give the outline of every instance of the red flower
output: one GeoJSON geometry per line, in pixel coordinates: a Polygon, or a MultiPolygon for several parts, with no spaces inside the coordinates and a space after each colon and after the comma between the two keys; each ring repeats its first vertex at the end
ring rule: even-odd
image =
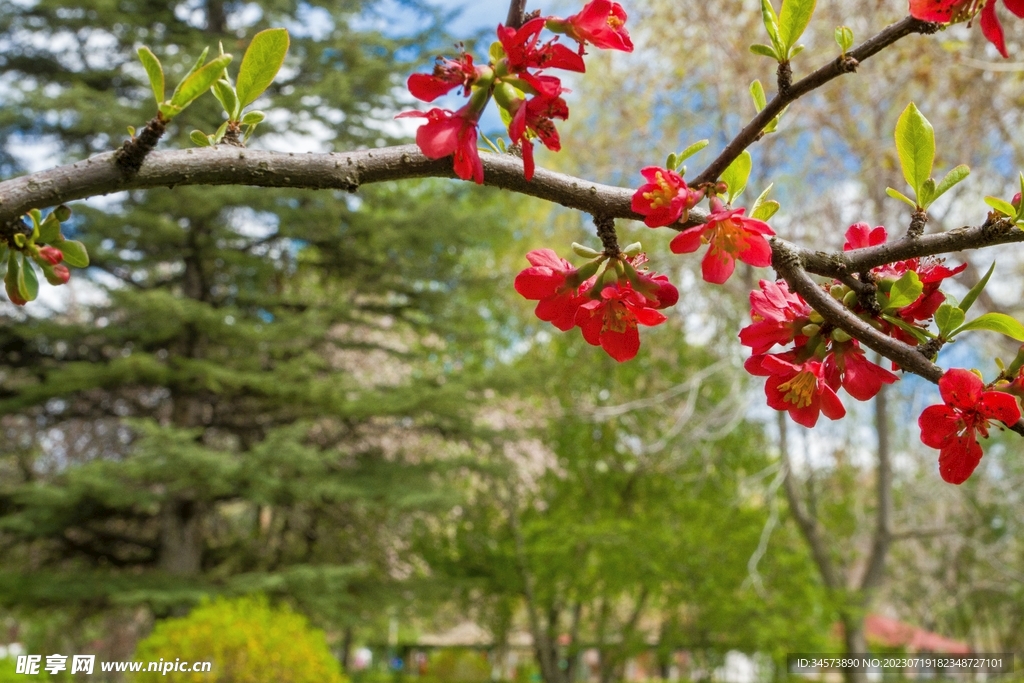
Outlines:
{"type": "Polygon", "coordinates": [[[883,226],[879,226],[873,229],[866,223],[861,222],[850,226],[845,234],[846,240],[843,249],[846,251],[880,245],[886,241],[887,237],[887,231],[883,226]]]}
{"type": "MultiPolygon", "coordinates": [[[[976,0],[910,0],[910,14],[920,20],[944,23],[952,22],[974,16],[980,4],[984,2],[980,22],[983,33],[988,40],[993,43],[1004,58],[1008,58],[1002,27],[996,12],[997,0],[982,1],[976,0]]],[[[1024,18],[1024,0],[1003,0],[1007,8],[1019,17],[1024,18]]]]}
{"type": "Polygon", "coordinates": [[[801,329],[810,322],[808,317],[812,309],[799,295],[789,291],[786,283],[761,280],[759,286],[761,291],[751,291],[750,296],[752,324],[740,330],[739,336],[742,345],[751,347],[753,354],[764,354],[776,344],[786,344],[794,340],[799,334],[801,329]]]}
{"type": "Polygon", "coordinates": [[[632,359],[637,354],[640,344],[637,325],[654,326],[663,322],[668,318],[654,308],[658,305],[633,289],[628,282],[619,281],[602,289],[598,299],[592,299],[581,305],[576,317],[576,322],[580,327],[586,341],[595,346],[600,345],[611,357],[620,362],[632,359]]]}
{"type": "Polygon", "coordinates": [[[943,375],[938,384],[945,405],[934,405],[925,409],[918,420],[922,442],[930,447],[939,449],[939,466],[941,478],[950,483],[959,484],[967,480],[979,464],[983,451],[977,441],[976,431],[987,438],[990,420],[998,420],[1008,425],[1016,423],[1022,416],[1015,398],[1009,394],[997,391],[984,391],[983,381],[972,372],[962,369],[951,369],[943,375]]]}
{"type": "Polygon", "coordinates": [[[63,253],[58,249],[51,246],[44,246],[39,248],[39,256],[52,265],[58,265],[63,259],[63,253]]]}
{"type": "Polygon", "coordinates": [[[755,375],[767,376],[765,391],[768,405],[775,410],[786,411],[795,422],[809,428],[815,425],[821,412],[831,420],[841,419],[847,412],[838,397],[825,380],[823,364],[812,359],[801,363],[793,363],[793,353],[773,355],[753,356],[744,364],[747,371],[755,375]]]}
{"type": "Polygon", "coordinates": [[[833,389],[837,389],[840,385],[855,399],[865,401],[874,397],[881,389],[882,385],[894,383],[899,377],[867,359],[864,353],[855,340],[844,343],[832,342],[831,351],[825,358],[824,367],[826,380],[833,389]]]}
{"type": "Polygon", "coordinates": [[[60,264],[51,266],[43,266],[44,275],[47,281],[52,285],[58,286],[67,283],[72,275],[66,265],[60,264]]]}
{"type": "Polygon", "coordinates": [[[509,126],[509,134],[512,142],[520,144],[523,154],[525,180],[532,179],[535,168],[532,142],[525,134],[527,129],[533,132],[547,148],[553,151],[560,151],[560,139],[552,119],[567,120],[569,112],[567,105],[561,97],[540,95],[520,102],[509,126]]]}
{"type": "Polygon", "coordinates": [[[631,208],[634,212],[645,216],[645,224],[650,227],[668,226],[678,221],[687,219],[689,209],[694,207],[703,197],[703,191],[690,190],[683,178],[674,171],[652,166],[640,170],[643,176],[648,182],[640,187],[633,195],[631,208]]]}
{"type": "Polygon", "coordinates": [[[670,249],[675,253],[690,253],[697,250],[702,243],[710,241],[710,247],[702,262],[702,271],[705,281],[722,285],[734,271],[736,258],[753,266],[766,267],[771,265],[772,253],[765,236],[775,235],[774,231],[762,221],[743,216],[745,208],[726,210],[719,199],[711,200],[711,213],[706,224],[681,231],[670,243],[670,249]]]}
{"type": "Polygon", "coordinates": [[[585,67],[582,57],[571,49],[552,40],[538,46],[539,35],[545,26],[546,18],[538,17],[526,22],[519,30],[499,25],[497,35],[504,51],[509,71],[513,73],[523,72],[529,69],[557,68],[570,71],[585,72],[585,67]]]}
{"type": "Polygon", "coordinates": [[[473,113],[467,105],[455,113],[445,109],[435,108],[425,112],[414,111],[401,113],[395,118],[418,117],[426,118],[427,122],[417,130],[416,141],[422,153],[429,158],[437,159],[454,154],[454,171],[459,178],[466,180],[472,179],[479,184],[483,184],[483,168],[477,148],[477,114],[473,113]]]}
{"type": "Polygon", "coordinates": [[[438,57],[432,74],[414,74],[409,77],[407,85],[410,92],[413,96],[423,101],[430,102],[458,87],[463,87],[465,96],[469,96],[472,84],[477,80],[477,72],[470,54],[464,53],[458,61],[451,60],[438,57]]]}
{"type": "Polygon", "coordinates": [[[630,52],[634,49],[629,35],[625,28],[627,16],[621,5],[610,0],[591,0],[580,12],[565,19],[549,19],[547,23],[549,30],[565,33],[570,37],[579,42],[581,54],[585,43],[589,43],[600,49],[612,49],[630,52]]]}
{"type": "Polygon", "coordinates": [[[516,291],[526,298],[539,301],[535,313],[539,319],[550,322],[561,330],[566,331],[574,327],[577,310],[584,300],[578,291],[580,283],[574,281],[577,270],[568,262],[549,249],[530,251],[526,256],[532,267],[525,269],[518,274],[514,283],[516,291]]]}

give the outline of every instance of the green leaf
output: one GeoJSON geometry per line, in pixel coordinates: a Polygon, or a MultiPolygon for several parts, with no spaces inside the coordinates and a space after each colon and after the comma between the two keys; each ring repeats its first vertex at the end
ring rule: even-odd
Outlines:
{"type": "Polygon", "coordinates": [[[921,189],[925,181],[930,177],[935,155],[935,143],[933,127],[912,102],[908,105],[899,118],[895,131],[895,142],[904,177],[909,186],[913,188],[920,201],[921,189]]]}
{"type": "Polygon", "coordinates": [[[676,155],[677,159],[677,166],[688,158],[701,151],[709,145],[709,140],[703,139],[692,144],[687,147],[681,152],[676,155]]]}
{"type": "Polygon", "coordinates": [[[761,83],[757,78],[751,84],[749,89],[754,102],[756,111],[759,113],[766,107],[767,101],[764,89],[761,83]]]}
{"type": "Polygon", "coordinates": [[[228,121],[224,121],[218,128],[212,136],[210,136],[211,143],[216,144],[221,142],[227,130],[228,125],[228,121]]]}
{"type": "Polygon", "coordinates": [[[897,316],[888,315],[883,313],[881,318],[898,327],[914,337],[920,343],[926,343],[931,339],[935,337],[927,331],[907,323],[897,316]]]}
{"type": "Polygon", "coordinates": [[[898,199],[906,203],[912,207],[916,210],[917,206],[916,202],[915,202],[898,191],[892,188],[887,187],[886,190],[887,195],[895,199],[898,199]]]}
{"type": "Polygon", "coordinates": [[[18,277],[18,288],[22,298],[28,301],[32,301],[37,298],[39,290],[39,281],[34,269],[31,264],[30,260],[27,256],[22,255],[23,262],[18,277]]]}
{"type": "Polygon", "coordinates": [[[775,57],[781,61],[784,50],[779,37],[779,19],[770,1],[771,0],[761,0],[762,17],[765,28],[774,47],[775,57]]]}
{"type": "Polygon", "coordinates": [[[1024,325],[1008,315],[1000,313],[987,313],[956,329],[955,334],[959,334],[966,331],[975,330],[985,330],[997,332],[1018,341],[1024,341],[1024,325]]]}
{"type": "Polygon", "coordinates": [[[190,69],[181,80],[178,85],[172,93],[171,99],[173,100],[185,81],[203,65],[209,52],[209,47],[205,47],[199,57],[190,69]]]}
{"type": "Polygon", "coordinates": [[[161,64],[153,52],[147,46],[142,46],[137,51],[139,58],[145,69],[158,105],[164,101],[165,95],[165,79],[161,64]]]}
{"type": "Polygon", "coordinates": [[[763,221],[768,221],[780,208],[780,203],[774,200],[767,200],[761,204],[754,210],[751,213],[751,217],[763,221]]]}
{"type": "Polygon", "coordinates": [[[789,60],[801,53],[806,47],[802,44],[798,44],[790,49],[788,56],[789,60]]]}
{"type": "Polygon", "coordinates": [[[170,101],[170,105],[183,109],[205,92],[219,79],[227,65],[231,62],[232,56],[228,54],[217,57],[192,74],[181,83],[170,101]]]}
{"type": "Polygon", "coordinates": [[[729,166],[722,174],[720,180],[724,182],[728,185],[728,203],[731,204],[735,198],[739,196],[745,187],[752,169],[752,161],[750,153],[744,150],[729,166]]]}
{"type": "Polygon", "coordinates": [[[235,90],[223,79],[216,80],[212,87],[213,94],[220,103],[231,120],[237,120],[241,109],[235,90]]]}
{"type": "Polygon", "coordinates": [[[190,134],[190,140],[196,145],[200,147],[205,147],[210,146],[210,142],[206,134],[199,130],[193,130],[190,134]]]}
{"type": "Polygon", "coordinates": [[[999,212],[1007,216],[1012,217],[1016,216],[1017,210],[1008,202],[999,198],[991,196],[988,196],[983,199],[987,205],[999,212]]]}
{"type": "Polygon", "coordinates": [[[935,200],[954,186],[966,178],[970,173],[970,169],[967,165],[961,164],[950,170],[939,183],[935,189],[935,193],[931,201],[935,200]]]}
{"type": "Polygon", "coordinates": [[[81,242],[72,240],[66,240],[61,242],[59,247],[63,254],[65,263],[71,267],[80,268],[84,268],[90,264],[88,253],[85,247],[81,242]]]}
{"type": "Polygon", "coordinates": [[[940,334],[945,338],[954,330],[964,323],[965,317],[965,311],[948,303],[943,303],[936,311],[934,318],[940,334]]]}
{"type": "Polygon", "coordinates": [[[908,271],[892,285],[886,305],[886,309],[899,309],[912,303],[918,299],[923,291],[923,286],[916,272],[912,271],[908,271]]]}
{"type": "Polygon", "coordinates": [[[254,36],[243,58],[237,79],[236,90],[240,104],[243,108],[257,99],[272,82],[283,64],[289,45],[289,37],[286,28],[263,30],[254,36]]]}
{"type": "Polygon", "coordinates": [[[994,271],[995,263],[994,261],[983,277],[965,296],[960,304],[960,308],[967,312],[987,285],[990,278],[994,271]]]}
{"type": "Polygon", "coordinates": [[[242,117],[241,122],[244,125],[249,125],[253,126],[257,125],[265,120],[266,116],[264,112],[257,110],[249,111],[242,117]]]}
{"type": "Polygon", "coordinates": [[[816,5],[816,0],[784,0],[779,16],[779,37],[787,57],[796,55],[790,54],[793,48],[808,26],[816,5]]]}
{"type": "Polygon", "coordinates": [[[182,107],[175,106],[168,103],[161,103],[158,107],[159,112],[164,115],[165,118],[170,119],[182,111],[182,107]]]}
{"type": "Polygon", "coordinates": [[[781,61],[774,48],[770,46],[762,44],[752,44],[749,48],[750,52],[756,55],[769,57],[777,61],[781,61]]]}
{"type": "Polygon", "coordinates": [[[19,286],[21,265],[16,257],[17,251],[11,250],[8,255],[8,265],[4,280],[7,294],[12,300],[17,299],[24,299],[19,290],[19,286]]]}
{"type": "Polygon", "coordinates": [[[56,241],[60,240],[60,222],[52,211],[41,224],[39,230],[38,241],[44,244],[51,244],[56,241]]]}
{"type": "Polygon", "coordinates": [[[835,29],[834,35],[835,40],[844,55],[852,47],[854,40],[853,30],[846,26],[840,26],[835,29]]]}
{"type": "Polygon", "coordinates": [[[766,201],[768,196],[774,185],[774,183],[770,183],[755,200],[751,206],[750,210],[751,214],[758,209],[761,204],[766,201]]]}
{"type": "Polygon", "coordinates": [[[932,178],[928,178],[923,183],[918,201],[923,208],[927,208],[933,200],[936,187],[934,180],[932,178]]]}

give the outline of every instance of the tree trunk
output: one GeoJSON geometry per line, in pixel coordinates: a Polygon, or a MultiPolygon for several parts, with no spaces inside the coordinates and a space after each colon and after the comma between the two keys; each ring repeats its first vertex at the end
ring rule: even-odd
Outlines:
{"type": "Polygon", "coordinates": [[[159,565],[160,569],[170,574],[186,576],[196,575],[200,572],[202,556],[202,533],[201,526],[202,516],[199,503],[178,498],[171,498],[165,503],[161,516],[161,531],[159,565]]]}
{"type": "MultiPolygon", "coordinates": [[[[867,653],[867,646],[864,628],[864,621],[863,616],[857,615],[844,614],[842,618],[844,633],[845,654],[849,656],[856,655],[863,655],[867,653]]],[[[867,683],[867,676],[865,670],[847,669],[843,673],[845,683],[867,683]]]]}

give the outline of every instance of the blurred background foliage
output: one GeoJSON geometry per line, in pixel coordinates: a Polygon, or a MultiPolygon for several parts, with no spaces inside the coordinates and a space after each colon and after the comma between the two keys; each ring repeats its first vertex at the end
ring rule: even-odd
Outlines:
{"type": "MultiPolygon", "coordinates": [[[[498,653],[525,632],[535,644],[513,671],[481,665],[478,654],[441,651],[432,655],[425,674],[441,681],[483,680],[495,675],[558,683],[581,677],[584,648],[598,651],[591,675],[606,683],[625,676],[627,661],[645,652],[653,657],[652,675],[668,675],[678,651],[692,652],[693,677],[707,677],[731,650],[762,654],[778,678],[785,653],[841,649],[836,622],[858,627],[867,611],[881,611],[991,651],[1024,651],[1024,602],[1020,446],[1013,436],[988,451],[980,472],[960,489],[943,485],[912,424],[933,390],[911,379],[889,391],[889,422],[873,422],[869,405],[811,433],[790,424],[787,459],[780,458],[780,428],[763,404],[761,385],[743,376],[736,333],[746,317],[746,294],[764,274],[743,266],[728,287],[707,288],[696,275],[697,260],[668,256],[668,232],[622,223],[625,241],[642,239],[655,269],[679,283],[683,298],[668,324],[645,332],[641,355],[624,365],[536,320],[510,286],[529,249],[596,242],[590,217],[469,184],[426,180],[361,188],[356,194],[235,187],[186,187],[128,192],[75,204],[71,231],[90,248],[92,268],[32,308],[0,307],[0,641],[21,642],[30,653],[81,652],[107,659],[192,656],[171,625],[193,624],[189,637],[220,641],[235,630],[282,627],[305,614],[355,681],[389,680],[412,672],[380,669],[428,634],[470,621],[487,630],[498,653]],[[891,440],[892,543],[882,584],[863,590],[859,583],[877,526],[878,431],[891,440]],[[791,514],[795,503],[812,515],[837,578],[830,581],[791,514]],[[362,646],[377,652],[374,667],[362,670],[353,657],[362,646]]],[[[301,153],[381,146],[410,139],[391,116],[410,106],[403,80],[459,38],[446,32],[452,13],[417,0],[265,2],[127,0],[78,3],[0,1],[0,175],[8,177],[112,148],[154,113],[135,48],[146,43],[175,74],[219,40],[238,60],[252,34],[269,26],[288,26],[293,41],[282,75],[259,104],[270,115],[251,146],[301,153]]],[[[970,163],[973,175],[932,210],[931,231],[982,220],[984,193],[1007,197],[1021,162],[1022,71],[996,72],[979,32],[954,27],[933,38],[911,38],[789,109],[778,132],[756,144],[748,200],[772,182],[783,207],[773,226],[790,240],[836,249],[848,224],[863,220],[899,233],[910,216],[883,189],[902,186],[891,138],[896,117],[911,98],[934,124],[940,142],[937,168],[970,163]]],[[[561,154],[541,153],[540,164],[604,182],[635,186],[640,168],[707,136],[713,144],[689,163],[697,170],[755,112],[746,88],[757,77],[772,91],[773,65],[746,50],[761,34],[756,2],[627,2],[636,54],[591,54],[587,74],[576,79],[561,154]]],[[[844,23],[862,40],[903,14],[901,2],[820,0],[795,77],[834,57],[832,29],[844,23]]],[[[1019,315],[1019,252],[1000,249],[999,283],[979,304],[1019,315]]],[[[222,117],[210,96],[177,117],[162,146],[187,147],[191,129],[213,130],[222,117]]],[[[982,358],[998,340],[982,339],[960,358],[982,358]]],[[[966,287],[992,257],[985,253],[967,270],[966,287]]],[[[244,646],[286,652],[271,641],[244,646]]],[[[543,8],[567,16],[575,6],[543,8]]]]}

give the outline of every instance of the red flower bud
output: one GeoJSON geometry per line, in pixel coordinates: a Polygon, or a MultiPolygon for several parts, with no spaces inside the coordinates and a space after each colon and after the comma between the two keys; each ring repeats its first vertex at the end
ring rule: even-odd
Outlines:
{"type": "Polygon", "coordinates": [[[39,256],[51,264],[56,265],[60,263],[63,259],[63,253],[57,248],[50,246],[44,246],[39,249],[39,256]]]}

